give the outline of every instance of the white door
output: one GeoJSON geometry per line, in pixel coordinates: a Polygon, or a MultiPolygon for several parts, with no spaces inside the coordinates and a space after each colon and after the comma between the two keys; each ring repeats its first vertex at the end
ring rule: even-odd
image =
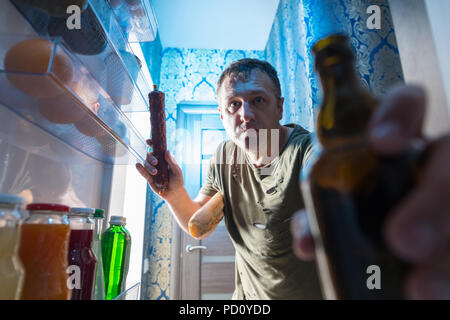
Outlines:
{"type": "MultiPolygon", "coordinates": [[[[222,299],[230,299],[234,290],[234,264],[235,252],[223,220],[208,238],[201,241],[196,240],[184,232],[174,222],[171,280],[171,299],[177,299],[211,300],[222,299]]],[[[206,179],[210,159],[217,147],[222,141],[227,139],[226,134],[217,111],[217,105],[205,103],[201,105],[197,104],[193,105],[184,104],[180,107],[177,116],[177,128],[182,128],[186,131],[184,146],[182,169],[186,188],[190,196],[194,198],[206,179]]]]}

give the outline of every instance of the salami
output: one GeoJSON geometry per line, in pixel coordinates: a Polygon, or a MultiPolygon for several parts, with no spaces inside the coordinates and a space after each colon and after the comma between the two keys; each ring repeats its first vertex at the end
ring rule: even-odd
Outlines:
{"type": "Polygon", "coordinates": [[[165,111],[165,94],[157,89],[157,85],[153,85],[153,91],[149,93],[150,116],[152,148],[153,155],[157,158],[158,162],[156,168],[158,172],[154,177],[155,184],[161,196],[168,187],[169,181],[168,163],[165,159],[165,154],[167,149],[166,136],[165,111]]]}

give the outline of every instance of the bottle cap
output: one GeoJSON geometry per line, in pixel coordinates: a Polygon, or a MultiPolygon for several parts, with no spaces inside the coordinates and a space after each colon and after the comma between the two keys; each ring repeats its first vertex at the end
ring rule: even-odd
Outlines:
{"type": "Polygon", "coordinates": [[[352,63],[354,60],[354,54],[350,46],[350,41],[349,37],[343,34],[334,34],[320,40],[313,46],[312,51],[315,55],[315,67],[319,72],[322,70],[327,69],[341,63],[352,63]]]}
{"type": "Polygon", "coordinates": [[[126,218],[122,216],[111,216],[110,219],[110,224],[117,225],[125,225],[126,223],[126,218]]]}
{"type": "Polygon", "coordinates": [[[70,215],[77,215],[84,216],[93,215],[95,211],[95,209],[93,208],[73,207],[70,211],[70,215]]]}
{"type": "Polygon", "coordinates": [[[317,54],[319,52],[329,47],[334,44],[344,43],[348,43],[349,41],[349,37],[343,34],[332,34],[316,42],[312,49],[313,52],[317,54]]]}
{"type": "Polygon", "coordinates": [[[94,216],[94,218],[104,218],[104,214],[105,210],[101,209],[95,209],[94,216]]]}
{"type": "Polygon", "coordinates": [[[0,194],[0,203],[7,204],[21,204],[24,202],[24,198],[20,196],[8,194],[0,194]]]}
{"type": "Polygon", "coordinates": [[[68,212],[70,211],[70,207],[63,205],[58,204],[42,203],[35,203],[27,205],[26,209],[29,211],[51,211],[64,212],[68,212]]]}

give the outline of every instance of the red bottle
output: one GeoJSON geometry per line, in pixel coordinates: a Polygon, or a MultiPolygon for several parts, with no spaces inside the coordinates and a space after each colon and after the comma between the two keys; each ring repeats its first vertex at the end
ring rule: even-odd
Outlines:
{"type": "Polygon", "coordinates": [[[70,238],[68,259],[69,269],[68,267],[69,278],[68,283],[72,288],[72,300],[92,300],[93,298],[97,260],[92,249],[94,230],[94,223],[92,219],[95,209],[91,208],[72,208],[69,217],[71,231],[70,238]]]}

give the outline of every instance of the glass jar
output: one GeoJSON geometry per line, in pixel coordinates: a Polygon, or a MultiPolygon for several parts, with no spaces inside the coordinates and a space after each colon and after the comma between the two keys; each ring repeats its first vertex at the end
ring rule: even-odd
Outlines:
{"type": "Polygon", "coordinates": [[[71,291],[68,286],[67,259],[69,246],[70,228],[67,215],[70,210],[68,206],[56,204],[38,203],[30,204],[25,208],[29,211],[29,216],[23,223],[22,227],[20,248],[19,253],[25,268],[26,273],[24,287],[22,293],[22,299],[27,300],[69,300],[71,296],[71,291]]]}
{"type": "Polygon", "coordinates": [[[72,291],[72,300],[92,300],[94,291],[95,275],[96,274],[97,260],[92,249],[94,234],[94,226],[93,215],[96,209],[92,208],[72,208],[69,217],[70,226],[71,230],[68,259],[70,274],[68,283],[71,287],[72,291]]]}
{"type": "Polygon", "coordinates": [[[0,284],[0,300],[15,300],[19,299],[21,294],[25,273],[23,266],[18,253],[20,241],[20,235],[21,215],[19,211],[19,206],[24,203],[24,198],[18,196],[6,194],[0,194],[0,284]]]}

